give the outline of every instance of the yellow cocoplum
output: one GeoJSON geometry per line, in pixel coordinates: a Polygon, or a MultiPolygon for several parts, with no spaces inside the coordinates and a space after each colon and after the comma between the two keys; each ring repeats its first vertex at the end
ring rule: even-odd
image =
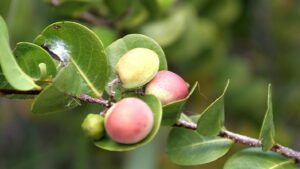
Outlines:
{"type": "Polygon", "coordinates": [[[155,75],[158,71],[159,67],[159,58],[157,54],[153,51],[149,49],[145,48],[134,48],[123,55],[118,62],[116,66],[116,72],[118,75],[121,81],[124,88],[134,88],[142,86],[151,80],[155,75]]]}
{"type": "Polygon", "coordinates": [[[139,142],[145,138],[149,134],[152,129],[153,125],[153,113],[151,109],[145,102],[140,99],[136,98],[125,98],[118,102],[109,109],[105,116],[105,128],[107,133],[111,138],[117,142],[125,144],[133,144],[139,142]]]}
{"type": "Polygon", "coordinates": [[[87,135],[91,138],[95,140],[102,138],[104,135],[105,130],[104,127],[104,117],[98,114],[88,114],[84,120],[81,127],[87,135]]]}
{"type": "Polygon", "coordinates": [[[178,75],[170,71],[159,71],[153,79],[147,84],[145,92],[146,94],[150,94],[154,95],[160,100],[163,105],[179,100],[184,99],[188,94],[188,88],[184,80],[178,75]]]}

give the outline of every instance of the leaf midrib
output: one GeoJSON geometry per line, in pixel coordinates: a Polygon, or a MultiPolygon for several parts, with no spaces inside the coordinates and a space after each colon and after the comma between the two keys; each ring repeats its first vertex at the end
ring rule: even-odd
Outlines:
{"type": "Polygon", "coordinates": [[[287,160],[289,161],[286,161],[276,164],[275,165],[270,167],[269,169],[274,169],[278,167],[282,166],[289,163],[293,163],[295,161],[291,160],[287,160]]]}
{"type": "Polygon", "coordinates": [[[101,95],[95,87],[90,81],[88,78],[81,69],[79,65],[75,62],[75,61],[71,56],[71,61],[78,71],[79,73],[86,82],[87,84],[94,93],[96,96],[96,97],[100,97],[101,95]]]}

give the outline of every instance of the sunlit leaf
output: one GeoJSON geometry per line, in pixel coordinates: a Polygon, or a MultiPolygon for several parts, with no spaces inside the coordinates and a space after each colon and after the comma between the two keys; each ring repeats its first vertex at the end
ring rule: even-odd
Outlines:
{"type": "Polygon", "coordinates": [[[24,73],[17,63],[15,58],[13,55],[11,50],[9,46],[9,38],[7,28],[4,20],[0,15],[0,62],[1,68],[6,79],[12,87],[19,90],[23,90],[40,89],[40,87],[34,83],[34,81],[28,75],[24,73]]]}

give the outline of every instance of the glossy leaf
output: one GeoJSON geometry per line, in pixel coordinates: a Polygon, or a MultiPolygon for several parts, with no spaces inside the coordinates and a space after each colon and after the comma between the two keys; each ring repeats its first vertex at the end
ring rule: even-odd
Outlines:
{"type": "Polygon", "coordinates": [[[211,104],[206,108],[200,117],[197,123],[197,132],[201,134],[201,135],[210,136],[214,136],[218,135],[220,131],[224,125],[225,116],[224,107],[224,96],[229,85],[229,82],[231,81],[228,80],[223,92],[221,96],[218,98],[211,104]]]}
{"type": "Polygon", "coordinates": [[[104,138],[94,142],[96,146],[107,150],[114,151],[128,151],[139,147],[149,142],[154,138],[160,127],[162,115],[162,107],[160,102],[155,96],[151,95],[147,95],[139,97],[148,104],[154,114],[154,122],[153,127],[151,131],[147,137],[145,139],[138,143],[132,144],[124,144],[118,143],[113,140],[107,135],[104,136],[104,138]]]}
{"type": "Polygon", "coordinates": [[[163,112],[162,125],[171,125],[175,124],[180,116],[183,107],[186,102],[193,93],[198,85],[198,82],[196,82],[190,90],[190,91],[187,97],[181,100],[176,101],[163,106],[163,112]]]}
{"type": "Polygon", "coordinates": [[[263,150],[266,151],[270,150],[275,144],[275,130],[273,118],[273,114],[272,99],[271,84],[269,84],[268,89],[268,90],[267,109],[265,115],[261,129],[260,134],[260,139],[262,140],[263,150]]]}
{"type": "Polygon", "coordinates": [[[206,137],[201,135],[195,131],[189,129],[181,128],[173,128],[170,133],[168,137],[167,144],[167,153],[170,159],[175,163],[182,165],[196,165],[208,163],[212,161],[216,160],[226,154],[231,147],[233,143],[230,139],[222,138],[217,136],[211,137],[206,137]]]}
{"type": "MultiPolygon", "coordinates": [[[[152,39],[146,36],[139,34],[130,34],[114,42],[106,48],[106,51],[108,56],[110,67],[111,72],[110,73],[109,82],[117,77],[115,70],[115,67],[121,57],[128,51],[135,48],[147,48],[156,52],[159,57],[160,61],[159,71],[160,70],[167,70],[167,64],[166,60],[165,55],[161,47],[152,39]]],[[[124,90],[120,86],[116,85],[114,89],[119,93],[124,90]]]]}
{"type": "Polygon", "coordinates": [[[26,74],[22,70],[17,63],[16,59],[15,59],[9,46],[9,38],[7,28],[5,22],[1,16],[0,17],[0,62],[1,68],[6,79],[8,81],[11,86],[18,90],[23,90],[40,89],[40,87],[34,83],[33,79],[26,74]]]}
{"type": "Polygon", "coordinates": [[[57,72],[55,63],[51,56],[50,56],[48,52],[38,45],[26,42],[21,42],[19,43],[18,43],[15,50],[14,49],[14,53],[17,58],[18,63],[24,72],[36,80],[41,79],[41,71],[39,65],[42,63],[46,64],[46,71],[47,75],[54,78],[57,72]]]}
{"type": "Polygon", "coordinates": [[[104,48],[100,40],[95,33],[90,30],[82,25],[72,22],[58,22],[49,26],[39,35],[35,41],[39,45],[44,45],[48,47],[50,51],[57,55],[67,65],[72,63],[76,69],[78,73],[82,78],[90,90],[84,94],[88,94],[94,97],[100,97],[102,93],[107,82],[109,70],[107,57],[105,53],[104,48]]]}
{"type": "Polygon", "coordinates": [[[259,148],[249,148],[241,151],[232,156],[225,164],[224,169],[298,169],[294,163],[294,160],[285,157],[277,153],[269,151],[268,152],[264,152],[259,148]]]}

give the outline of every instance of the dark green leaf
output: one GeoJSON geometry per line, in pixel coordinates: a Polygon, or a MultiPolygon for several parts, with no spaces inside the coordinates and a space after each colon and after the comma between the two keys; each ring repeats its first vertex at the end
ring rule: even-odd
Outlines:
{"type": "Polygon", "coordinates": [[[79,105],[79,101],[70,96],[77,96],[81,94],[83,89],[80,77],[77,72],[75,68],[71,65],[62,69],[54,80],[53,83],[46,87],[35,99],[32,105],[32,113],[37,114],[43,114],[55,112],[62,111],[73,108],[79,105]]]}
{"type": "Polygon", "coordinates": [[[30,43],[26,42],[21,42],[19,43],[18,43],[15,50],[14,49],[14,54],[16,55],[18,63],[24,72],[30,76],[34,79],[39,80],[37,79],[44,80],[42,79],[41,78],[41,71],[39,65],[42,63],[46,64],[46,71],[47,75],[51,77],[55,77],[57,70],[56,71],[56,66],[54,61],[47,51],[46,51],[41,47],[35,44],[30,43]]]}
{"type": "Polygon", "coordinates": [[[232,156],[225,164],[224,169],[297,169],[299,168],[295,166],[294,161],[294,160],[287,158],[277,153],[269,151],[268,152],[264,152],[259,148],[249,148],[241,151],[232,156]]]}
{"type": "Polygon", "coordinates": [[[104,1],[109,8],[112,14],[113,13],[115,15],[121,15],[125,13],[130,7],[133,1],[134,0],[120,0],[122,1],[118,0],[104,0],[104,1]]]}
{"type": "Polygon", "coordinates": [[[190,91],[187,97],[181,100],[176,101],[163,106],[163,112],[162,125],[171,125],[175,124],[180,116],[183,107],[186,102],[193,93],[197,86],[198,86],[198,82],[196,82],[190,90],[190,91]]]}
{"type": "MultiPolygon", "coordinates": [[[[132,49],[137,48],[147,48],[156,52],[159,57],[160,61],[159,71],[160,70],[167,70],[167,64],[166,60],[165,55],[161,47],[152,39],[146,36],[139,34],[130,34],[114,42],[106,48],[106,51],[108,56],[110,67],[111,72],[110,73],[109,81],[110,81],[116,78],[117,76],[115,72],[115,67],[121,57],[127,52],[132,49]]],[[[119,93],[123,91],[122,87],[116,85],[114,89],[119,93]]]]}
{"type": "Polygon", "coordinates": [[[138,143],[132,144],[121,144],[116,142],[110,138],[109,137],[108,135],[104,136],[104,138],[98,141],[95,141],[95,145],[98,147],[108,150],[113,151],[128,151],[139,147],[151,141],[154,137],[158,131],[160,127],[162,115],[162,106],[160,102],[155,96],[151,95],[147,95],[140,97],[140,98],[148,104],[154,114],[154,124],[152,130],[149,134],[145,139],[138,143]]]}
{"type": "Polygon", "coordinates": [[[11,50],[9,46],[9,38],[7,28],[5,22],[1,16],[0,17],[0,63],[4,76],[11,86],[18,90],[23,90],[40,89],[40,87],[34,83],[34,81],[28,75],[24,73],[17,63],[15,58],[13,55],[11,50]]]}
{"type": "Polygon", "coordinates": [[[73,64],[77,71],[84,81],[90,90],[84,94],[88,94],[94,97],[99,97],[101,96],[108,79],[108,75],[109,71],[108,62],[103,46],[100,40],[95,33],[90,30],[82,25],[72,22],[57,22],[47,27],[37,38],[34,42],[40,45],[46,45],[49,49],[51,51],[62,59],[66,65],[73,64]]]}
{"type": "Polygon", "coordinates": [[[271,84],[269,84],[268,89],[267,109],[265,115],[261,129],[260,134],[260,139],[262,140],[263,150],[266,151],[270,150],[275,144],[275,138],[274,140],[275,134],[275,129],[273,119],[273,114],[272,99],[271,84]]]}
{"type": "Polygon", "coordinates": [[[197,123],[197,132],[201,134],[201,135],[210,136],[214,136],[218,135],[220,131],[224,125],[224,119],[225,114],[224,109],[224,96],[229,85],[229,82],[231,81],[228,80],[223,92],[221,96],[215,100],[212,104],[207,107],[202,114],[197,123]]]}
{"type": "Polygon", "coordinates": [[[35,114],[44,114],[49,113],[62,111],[70,109],[75,107],[79,105],[79,104],[76,100],[69,96],[68,96],[61,92],[56,89],[53,85],[49,85],[37,96],[32,104],[31,111],[35,114]]]}
{"type": "Polygon", "coordinates": [[[207,163],[215,160],[223,156],[231,147],[234,142],[228,139],[216,136],[212,137],[206,137],[201,135],[195,131],[189,129],[181,128],[173,128],[170,133],[167,142],[167,153],[171,160],[176,163],[182,165],[197,165],[207,163]]]}

